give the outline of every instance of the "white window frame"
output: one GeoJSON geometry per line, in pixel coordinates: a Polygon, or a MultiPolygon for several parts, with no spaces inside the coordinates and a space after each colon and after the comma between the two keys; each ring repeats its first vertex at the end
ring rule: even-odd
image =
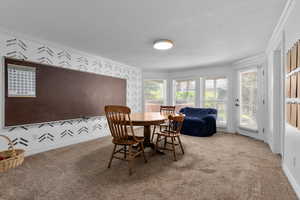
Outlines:
{"type": "Polygon", "coordinates": [[[205,91],[206,85],[205,81],[210,79],[214,79],[214,90],[216,94],[216,79],[226,79],[227,81],[227,88],[226,99],[224,100],[217,100],[217,98],[214,102],[216,103],[221,102],[219,103],[224,103],[226,106],[225,115],[226,113],[226,123],[218,124],[217,122],[217,127],[220,128],[228,128],[229,118],[229,97],[228,95],[229,91],[229,78],[226,76],[214,75],[216,76],[204,76],[200,77],[200,92],[199,90],[200,96],[200,103],[199,101],[200,107],[204,107],[205,101],[205,91]]]}
{"type": "Polygon", "coordinates": [[[168,100],[167,96],[168,98],[168,79],[158,79],[146,78],[148,79],[143,79],[143,109],[144,113],[146,111],[145,107],[146,109],[146,105],[145,90],[145,81],[164,81],[163,96],[163,104],[166,105],[167,105],[168,100]]]}
{"type": "Polygon", "coordinates": [[[198,86],[199,88],[199,78],[182,78],[178,79],[172,79],[172,105],[175,106],[176,106],[176,81],[195,81],[195,94],[194,107],[198,107],[199,105],[197,100],[199,99],[198,86]]]}

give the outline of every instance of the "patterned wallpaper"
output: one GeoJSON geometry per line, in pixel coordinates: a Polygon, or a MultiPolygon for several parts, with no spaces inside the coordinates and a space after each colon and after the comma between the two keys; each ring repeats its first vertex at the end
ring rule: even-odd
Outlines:
{"type": "MultiPolygon", "coordinates": [[[[127,105],[131,108],[133,112],[137,112],[141,111],[142,99],[142,73],[140,69],[132,67],[100,57],[83,53],[75,50],[71,50],[66,47],[61,47],[53,46],[40,42],[28,40],[4,34],[0,34],[0,57],[5,56],[22,59],[59,66],[66,68],[89,72],[127,79],[127,105]]],[[[16,147],[27,150],[27,154],[31,154],[71,144],[85,141],[107,135],[110,133],[104,116],[100,116],[87,119],[83,119],[63,121],[53,123],[51,122],[37,125],[23,126],[6,129],[0,127],[0,134],[4,134],[10,137],[16,147]]],[[[1,122],[3,125],[4,90],[3,85],[1,88],[1,122]]],[[[8,144],[1,140],[0,143],[0,150],[6,149],[8,144]]],[[[3,65],[1,65],[1,83],[4,83],[3,78],[3,65]]]]}

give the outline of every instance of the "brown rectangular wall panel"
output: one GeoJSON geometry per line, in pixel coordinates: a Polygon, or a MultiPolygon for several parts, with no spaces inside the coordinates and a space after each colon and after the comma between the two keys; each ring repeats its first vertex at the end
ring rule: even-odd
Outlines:
{"type": "Polygon", "coordinates": [[[286,122],[290,124],[291,122],[291,104],[286,104],[286,122]]]}
{"type": "Polygon", "coordinates": [[[298,104],[291,104],[291,125],[295,127],[297,127],[297,120],[298,108],[298,104]]]}
{"type": "Polygon", "coordinates": [[[298,73],[293,73],[295,74],[291,75],[291,98],[296,98],[297,96],[297,83],[298,73]]]}
{"type": "Polygon", "coordinates": [[[297,72],[297,98],[300,98],[300,72],[297,72]]]}
{"type": "Polygon", "coordinates": [[[291,55],[291,70],[292,70],[296,69],[297,65],[297,46],[295,45],[293,46],[291,52],[292,50],[291,55]]]}
{"type": "Polygon", "coordinates": [[[5,61],[6,70],[5,81],[5,126],[11,126],[27,124],[39,123],[88,117],[104,115],[104,106],[108,104],[126,105],[126,79],[117,78],[67,69],[36,63],[12,59],[6,58],[5,61]],[[8,97],[7,94],[8,90],[7,85],[7,64],[36,67],[36,98],[24,98],[8,97]]]}
{"type": "Polygon", "coordinates": [[[300,129],[300,104],[297,104],[298,109],[297,112],[297,128],[300,129]]]}
{"type": "Polygon", "coordinates": [[[291,51],[289,50],[287,54],[287,56],[286,60],[287,58],[286,63],[286,73],[289,73],[291,70],[291,51]]]}
{"type": "Polygon", "coordinates": [[[286,88],[286,97],[289,98],[291,97],[291,78],[289,77],[287,78],[286,79],[286,86],[285,84],[286,88]]]}

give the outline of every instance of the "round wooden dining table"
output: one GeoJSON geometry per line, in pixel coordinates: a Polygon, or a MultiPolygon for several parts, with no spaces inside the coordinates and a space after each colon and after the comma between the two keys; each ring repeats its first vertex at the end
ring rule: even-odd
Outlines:
{"type": "Polygon", "coordinates": [[[154,148],[154,144],[152,144],[150,140],[151,134],[151,126],[154,125],[158,125],[162,124],[168,119],[168,115],[164,115],[159,112],[145,112],[141,113],[132,113],[130,116],[133,126],[143,126],[144,128],[144,146],[154,148]]]}

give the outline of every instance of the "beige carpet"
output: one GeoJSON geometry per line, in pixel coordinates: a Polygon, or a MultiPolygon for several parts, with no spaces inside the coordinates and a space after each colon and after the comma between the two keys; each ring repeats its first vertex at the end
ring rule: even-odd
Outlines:
{"type": "Polygon", "coordinates": [[[171,154],[163,155],[151,155],[151,150],[147,153],[149,162],[145,165],[141,157],[134,162],[134,174],[130,177],[128,176],[127,163],[114,159],[111,170],[106,168],[109,157],[112,149],[111,138],[108,137],[47,152],[27,158],[23,166],[0,175],[0,200],[106,200],[122,199],[139,200],[171,199],[176,200],[259,200],[284,200],[297,199],[281,169],[279,157],[271,153],[267,145],[263,143],[246,137],[230,134],[218,134],[209,138],[202,138],[186,136],[182,137],[186,152],[184,156],[179,156],[178,162],[173,162],[171,154]]]}

